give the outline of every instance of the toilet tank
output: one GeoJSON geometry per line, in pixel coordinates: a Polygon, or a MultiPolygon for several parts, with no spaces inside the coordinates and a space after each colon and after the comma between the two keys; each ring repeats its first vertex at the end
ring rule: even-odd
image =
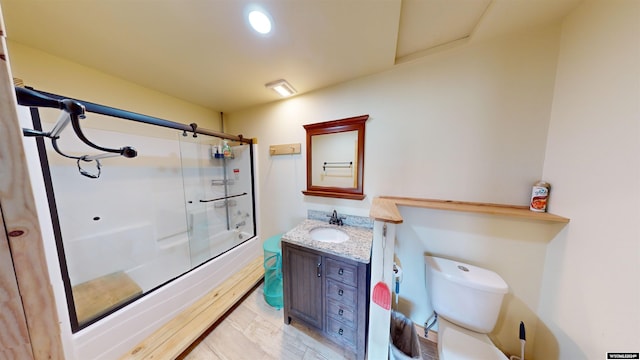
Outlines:
{"type": "Polygon", "coordinates": [[[427,291],[430,297],[433,308],[438,315],[460,326],[479,333],[490,333],[495,326],[499,313],[504,295],[508,290],[508,285],[499,275],[492,271],[471,265],[447,259],[429,256],[425,256],[427,291]]]}

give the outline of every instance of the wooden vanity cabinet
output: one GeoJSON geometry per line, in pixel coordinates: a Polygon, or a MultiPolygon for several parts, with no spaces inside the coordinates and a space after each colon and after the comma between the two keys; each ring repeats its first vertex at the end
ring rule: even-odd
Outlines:
{"type": "Polygon", "coordinates": [[[298,321],[318,330],[327,338],[343,346],[356,353],[358,359],[365,359],[369,307],[370,265],[345,258],[282,241],[284,316],[284,322],[289,325],[292,320],[298,321]]]}
{"type": "Polygon", "coordinates": [[[323,329],[323,301],[322,255],[320,253],[308,251],[295,247],[286,245],[283,241],[282,245],[283,257],[283,288],[285,323],[289,324],[292,317],[303,321],[308,325],[319,329],[323,329]]]}

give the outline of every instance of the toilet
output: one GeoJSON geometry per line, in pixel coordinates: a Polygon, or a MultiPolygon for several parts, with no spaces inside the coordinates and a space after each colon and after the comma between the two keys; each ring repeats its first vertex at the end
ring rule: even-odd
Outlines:
{"type": "Polygon", "coordinates": [[[440,360],[509,360],[492,342],[487,334],[491,332],[495,326],[503,299],[508,290],[508,285],[499,275],[492,271],[464,263],[437,257],[425,256],[426,278],[427,289],[434,310],[438,317],[438,354],[440,360]]]}

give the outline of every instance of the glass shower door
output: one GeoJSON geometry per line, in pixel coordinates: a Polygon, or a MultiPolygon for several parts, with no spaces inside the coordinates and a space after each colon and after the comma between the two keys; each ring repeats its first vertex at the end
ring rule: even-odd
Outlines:
{"type": "Polygon", "coordinates": [[[182,138],[180,142],[185,201],[192,268],[225,252],[255,235],[255,228],[253,218],[253,191],[251,183],[251,153],[249,145],[235,145],[227,143],[231,151],[227,157],[222,156],[223,139],[200,134],[196,138],[189,136],[182,138]]]}

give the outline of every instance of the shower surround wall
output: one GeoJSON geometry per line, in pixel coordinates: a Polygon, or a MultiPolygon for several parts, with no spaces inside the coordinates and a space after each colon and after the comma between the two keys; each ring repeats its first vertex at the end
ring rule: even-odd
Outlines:
{"type": "MultiPolygon", "coordinates": [[[[211,144],[222,140],[204,135],[183,137],[177,130],[160,128],[109,118],[108,122],[96,114],[89,114],[85,123],[87,137],[99,144],[118,147],[128,144],[137,148],[139,155],[136,159],[114,158],[103,160],[100,179],[90,179],[79,175],[75,160],[63,158],[48,149],[48,156],[66,259],[66,263],[59,265],[49,210],[45,202],[38,204],[38,214],[43,224],[44,241],[57,304],[66,357],[72,359],[109,359],[119,357],[184,308],[208,292],[261,253],[260,241],[256,233],[250,147],[255,151],[255,145],[234,145],[235,159],[216,159],[211,157],[211,144]],[[147,295],[102,318],[87,320],[88,326],[72,333],[73,317],[69,315],[61,271],[65,265],[68,269],[69,284],[74,286],[116,273],[125,273],[147,295]],[[200,202],[220,198],[233,193],[247,193],[226,203],[222,201],[200,202]],[[226,175],[232,179],[219,185],[226,175]],[[113,131],[124,126],[125,131],[113,131]]],[[[24,143],[37,198],[46,199],[35,142],[26,138],[24,143]]],[[[71,130],[66,129],[59,146],[76,155],[89,151],[76,139],[71,130]]],[[[46,121],[57,117],[55,109],[39,109],[45,130],[53,125],[46,121]]],[[[21,127],[33,128],[27,108],[19,107],[21,127]]],[[[86,170],[95,171],[91,163],[86,170]]]]}

